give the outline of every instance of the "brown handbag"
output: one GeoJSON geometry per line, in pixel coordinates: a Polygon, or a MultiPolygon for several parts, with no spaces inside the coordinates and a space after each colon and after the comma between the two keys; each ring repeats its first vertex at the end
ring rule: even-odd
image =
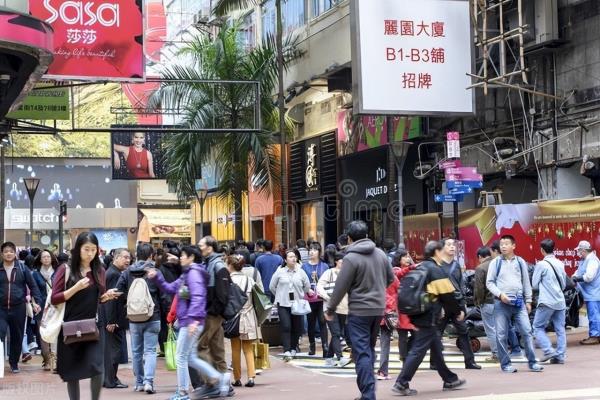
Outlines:
{"type": "Polygon", "coordinates": [[[87,319],[63,322],[62,326],[63,338],[65,344],[70,344],[84,342],[99,341],[99,331],[96,322],[96,318],[91,319],[87,319]]]}

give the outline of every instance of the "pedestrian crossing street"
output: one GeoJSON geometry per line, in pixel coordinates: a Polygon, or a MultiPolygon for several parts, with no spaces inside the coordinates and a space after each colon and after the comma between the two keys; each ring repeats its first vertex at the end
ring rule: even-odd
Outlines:
{"type": "MultiPolygon", "coordinates": [[[[306,353],[298,353],[294,359],[288,362],[291,365],[298,367],[307,369],[317,373],[332,376],[348,378],[355,378],[356,376],[353,362],[342,368],[326,366],[324,358],[317,356],[310,356],[306,353]]],[[[450,369],[458,370],[465,368],[463,355],[456,346],[454,339],[444,340],[444,355],[445,361],[450,369]]],[[[397,341],[393,341],[391,347],[389,362],[389,374],[392,379],[398,375],[402,367],[402,363],[399,359],[399,355],[397,347],[397,341]]],[[[499,364],[485,361],[486,358],[491,357],[491,352],[480,351],[475,353],[476,363],[482,366],[482,368],[499,368],[499,364]]],[[[419,371],[429,370],[429,352],[419,368],[419,371]]],[[[526,369],[527,361],[525,357],[513,358],[512,362],[518,367],[519,364],[524,364],[526,369]]],[[[375,366],[375,373],[379,367],[380,353],[380,348],[376,347],[377,359],[375,366]]],[[[278,358],[283,360],[283,354],[277,354],[278,358]]],[[[344,357],[350,357],[350,353],[345,353],[344,357]]]]}

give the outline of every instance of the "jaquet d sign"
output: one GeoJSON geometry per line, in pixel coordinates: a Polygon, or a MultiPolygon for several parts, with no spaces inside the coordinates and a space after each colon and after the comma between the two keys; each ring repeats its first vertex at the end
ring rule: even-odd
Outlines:
{"type": "Polygon", "coordinates": [[[51,24],[59,19],[67,25],[93,26],[98,23],[105,27],[120,26],[120,8],[119,4],[104,2],[99,3],[94,1],[68,1],[64,2],[55,8],[52,4],[52,0],[44,0],[44,6],[51,15],[46,21],[51,24]]]}

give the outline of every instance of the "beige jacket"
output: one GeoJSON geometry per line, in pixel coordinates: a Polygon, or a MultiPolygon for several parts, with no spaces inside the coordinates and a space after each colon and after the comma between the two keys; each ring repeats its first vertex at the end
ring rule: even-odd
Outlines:
{"type": "Polygon", "coordinates": [[[241,340],[254,340],[259,338],[257,320],[252,300],[252,289],[255,284],[254,280],[242,272],[233,272],[230,276],[234,283],[243,290],[245,289],[248,296],[248,299],[240,312],[240,323],[239,327],[240,337],[241,340]]]}
{"type": "MultiPolygon", "coordinates": [[[[335,268],[331,268],[323,273],[317,284],[317,293],[324,301],[324,310],[327,310],[327,303],[330,297],[325,288],[330,285],[334,287],[339,273],[340,271],[336,270],[335,268]]],[[[346,315],[348,314],[348,295],[345,295],[336,309],[336,313],[346,315]]]]}

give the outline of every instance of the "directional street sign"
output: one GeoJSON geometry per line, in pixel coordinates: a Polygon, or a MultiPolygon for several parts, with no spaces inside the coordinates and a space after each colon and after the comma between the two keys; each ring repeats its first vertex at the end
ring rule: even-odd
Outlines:
{"type": "Polygon", "coordinates": [[[469,194],[473,193],[473,189],[471,187],[465,186],[460,186],[453,189],[449,189],[449,193],[452,194],[461,194],[459,195],[469,194]]]}
{"type": "Polygon", "coordinates": [[[457,160],[451,160],[440,163],[439,168],[443,170],[445,170],[451,168],[457,168],[462,166],[461,162],[458,158],[457,160]]]}
{"type": "Polygon", "coordinates": [[[435,201],[438,202],[459,202],[463,201],[464,198],[462,194],[436,194],[435,197],[435,201]]]}
{"type": "Polygon", "coordinates": [[[457,174],[449,174],[446,170],[446,176],[445,174],[446,181],[481,181],[483,180],[483,176],[480,174],[461,175],[457,174]]]}
{"type": "Polygon", "coordinates": [[[466,180],[462,181],[458,180],[459,181],[446,181],[446,188],[451,189],[462,186],[467,186],[474,189],[478,189],[483,187],[483,182],[481,181],[474,181],[466,180]]]}

